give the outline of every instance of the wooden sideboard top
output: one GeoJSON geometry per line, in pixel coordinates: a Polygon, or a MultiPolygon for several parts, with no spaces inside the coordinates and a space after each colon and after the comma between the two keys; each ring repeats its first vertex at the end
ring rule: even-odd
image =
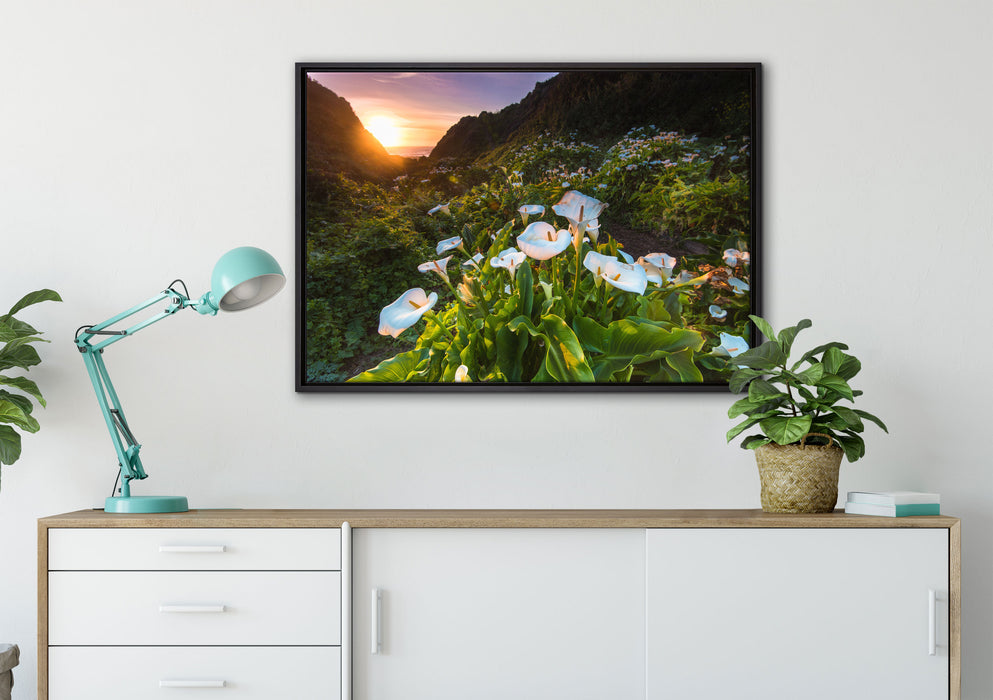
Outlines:
{"type": "Polygon", "coordinates": [[[959,519],[947,516],[880,517],[848,515],[841,511],[823,514],[784,514],[766,513],[760,510],[658,510],[624,509],[601,510],[451,509],[367,509],[341,510],[304,509],[203,509],[171,514],[107,514],[100,510],[84,510],[38,519],[39,528],[199,528],[210,527],[279,528],[338,527],[346,521],[354,528],[728,528],[957,528],[959,519]]]}

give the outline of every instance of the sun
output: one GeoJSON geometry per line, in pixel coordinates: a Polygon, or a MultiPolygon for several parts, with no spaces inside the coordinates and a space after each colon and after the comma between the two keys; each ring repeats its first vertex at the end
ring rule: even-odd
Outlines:
{"type": "Polygon", "coordinates": [[[400,145],[401,135],[401,129],[391,117],[383,115],[378,115],[370,118],[366,128],[384,147],[388,148],[400,145]]]}

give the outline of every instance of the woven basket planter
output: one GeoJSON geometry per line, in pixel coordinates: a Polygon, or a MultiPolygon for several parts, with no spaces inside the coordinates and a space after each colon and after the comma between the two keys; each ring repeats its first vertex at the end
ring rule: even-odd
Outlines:
{"type": "Polygon", "coordinates": [[[835,445],[777,445],[772,443],[755,448],[755,452],[761,483],[761,503],[763,511],[783,513],[820,513],[833,511],[837,503],[840,462],[845,452],[835,445]]]}

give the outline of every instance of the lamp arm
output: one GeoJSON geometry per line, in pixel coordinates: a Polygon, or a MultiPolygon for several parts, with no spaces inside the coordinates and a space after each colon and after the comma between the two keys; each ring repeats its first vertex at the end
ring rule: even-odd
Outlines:
{"type": "Polygon", "coordinates": [[[192,307],[204,314],[216,314],[216,309],[207,303],[209,292],[198,302],[193,302],[185,295],[170,288],[140,304],[100,323],[82,327],[78,330],[74,341],[81,354],[116,451],[122,474],[122,496],[130,496],[129,482],[134,479],[144,479],[147,475],[143,468],[139,454],[141,447],[130,430],[119,399],[111,381],[103,359],[103,350],[108,346],[172,315],[183,308],[192,307]],[[112,326],[150,307],[168,300],[169,304],[164,310],[124,330],[107,330],[112,326]],[[94,342],[99,336],[105,339],[94,342]]]}

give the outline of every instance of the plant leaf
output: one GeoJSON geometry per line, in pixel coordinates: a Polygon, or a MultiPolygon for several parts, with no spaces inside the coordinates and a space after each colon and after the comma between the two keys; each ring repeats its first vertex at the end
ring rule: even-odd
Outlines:
{"type": "Polygon", "coordinates": [[[794,367],[799,366],[802,362],[811,360],[821,353],[826,351],[831,348],[836,348],[842,350],[848,350],[848,345],[838,342],[830,342],[816,347],[806,352],[797,363],[794,367]]]}
{"type": "Polygon", "coordinates": [[[47,405],[36,383],[24,377],[8,377],[0,374],[0,385],[5,385],[14,387],[36,398],[43,407],[47,405]]]}
{"type": "Polygon", "coordinates": [[[703,375],[699,368],[693,363],[693,350],[688,348],[681,351],[670,353],[665,356],[665,362],[678,373],[680,381],[684,383],[703,381],[703,375]]]}
{"type": "Polygon", "coordinates": [[[593,372],[587,363],[582,347],[576,335],[560,316],[549,315],[542,318],[542,327],[545,331],[547,341],[545,363],[547,371],[556,381],[569,382],[591,382],[595,381],[593,372]]]}
{"type": "Polygon", "coordinates": [[[764,319],[756,315],[749,315],[749,318],[767,340],[772,341],[776,341],[776,334],[772,326],[764,319]]]}
{"type": "Polygon", "coordinates": [[[422,363],[429,359],[430,348],[422,347],[417,349],[399,354],[380,363],[375,367],[347,380],[349,382],[404,382],[421,368],[422,363]]]}
{"type": "Polygon", "coordinates": [[[0,350],[0,371],[14,367],[25,369],[40,364],[41,360],[36,350],[30,345],[19,345],[8,351],[7,346],[0,350]]]}
{"type": "MultiPolygon", "coordinates": [[[[58,293],[49,289],[42,289],[27,294],[21,299],[11,308],[6,316],[12,316],[23,308],[45,301],[54,301],[61,302],[62,300],[58,293]]],[[[0,320],[6,320],[6,317],[0,317],[0,320]]]]}
{"type": "Polygon", "coordinates": [[[735,365],[768,371],[774,370],[782,366],[787,359],[778,343],[774,341],[767,341],[762,344],[746,351],[732,358],[735,365]]]}
{"type": "Polygon", "coordinates": [[[0,423],[9,423],[17,426],[24,430],[32,433],[36,432],[41,428],[37,420],[24,411],[22,406],[15,402],[5,398],[0,398],[0,423]]]}
{"type": "Polygon", "coordinates": [[[788,356],[791,352],[794,341],[798,333],[803,330],[812,326],[812,322],[808,319],[802,319],[797,325],[783,329],[779,334],[777,339],[784,353],[788,356]]]}
{"type": "Polygon", "coordinates": [[[854,409],[855,413],[862,418],[863,418],[872,422],[882,429],[887,433],[889,432],[885,424],[878,418],[872,414],[860,409],[854,409]]]}
{"type": "Polygon", "coordinates": [[[817,387],[829,390],[835,392],[845,398],[853,400],[853,393],[851,388],[845,380],[838,375],[830,374],[825,374],[816,384],[817,387]]]}
{"type": "Polygon", "coordinates": [[[799,416],[781,416],[765,419],[759,424],[762,431],[773,441],[780,445],[796,443],[809,431],[812,421],[812,416],[807,414],[799,416]]]}
{"type": "Polygon", "coordinates": [[[0,425],[0,464],[10,465],[17,461],[21,453],[21,437],[14,429],[7,425],[0,425]]]}

